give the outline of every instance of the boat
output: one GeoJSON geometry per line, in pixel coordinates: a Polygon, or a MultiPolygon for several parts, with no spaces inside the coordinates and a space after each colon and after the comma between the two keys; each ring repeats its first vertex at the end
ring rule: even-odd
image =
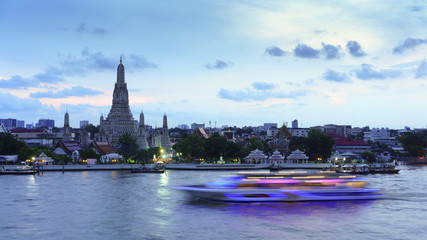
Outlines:
{"type": "Polygon", "coordinates": [[[33,168],[33,167],[26,165],[25,166],[14,169],[4,169],[4,168],[0,170],[0,175],[33,175],[39,172],[39,170],[33,168]]]}
{"type": "Polygon", "coordinates": [[[329,171],[334,171],[338,173],[357,174],[394,174],[399,173],[400,169],[396,169],[394,164],[370,164],[372,165],[364,164],[345,164],[343,165],[331,165],[327,167],[326,167],[322,170],[329,171]]]}
{"type": "Polygon", "coordinates": [[[161,161],[159,161],[154,164],[146,165],[141,166],[140,168],[132,169],[131,168],[131,173],[163,173],[165,172],[165,168],[163,162],[161,161]]]}
{"type": "Polygon", "coordinates": [[[366,187],[366,181],[355,176],[344,175],[331,172],[324,172],[313,174],[291,172],[287,173],[280,172],[275,174],[259,173],[246,174],[224,177],[212,182],[201,185],[179,186],[174,188],[184,191],[196,198],[214,201],[235,202],[285,202],[308,201],[364,200],[378,199],[384,197],[379,193],[379,189],[366,187]]]}
{"type": "Polygon", "coordinates": [[[139,168],[135,169],[133,169],[132,168],[131,173],[164,173],[165,171],[165,169],[163,168],[139,168]]]}

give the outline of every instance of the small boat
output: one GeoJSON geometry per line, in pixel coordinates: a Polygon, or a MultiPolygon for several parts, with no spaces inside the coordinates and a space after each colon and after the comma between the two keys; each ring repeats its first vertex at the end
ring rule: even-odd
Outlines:
{"type": "Polygon", "coordinates": [[[165,169],[163,168],[139,168],[135,169],[133,169],[132,168],[131,173],[164,173],[165,171],[165,169]]]}
{"type": "Polygon", "coordinates": [[[139,168],[133,169],[132,168],[131,173],[163,173],[165,172],[165,168],[163,162],[159,161],[152,165],[153,164],[148,165],[144,165],[139,168]]]}
{"type": "Polygon", "coordinates": [[[39,172],[39,170],[37,170],[30,166],[26,165],[25,166],[21,168],[21,167],[14,169],[1,169],[0,171],[0,175],[33,175],[39,172]]]}
{"type": "Polygon", "coordinates": [[[378,199],[384,197],[379,193],[379,189],[371,188],[367,188],[364,180],[351,176],[333,173],[300,174],[279,172],[275,174],[258,173],[225,177],[213,182],[202,185],[180,186],[174,188],[186,192],[194,197],[209,200],[231,202],[284,202],[307,201],[364,200],[378,199]]]}

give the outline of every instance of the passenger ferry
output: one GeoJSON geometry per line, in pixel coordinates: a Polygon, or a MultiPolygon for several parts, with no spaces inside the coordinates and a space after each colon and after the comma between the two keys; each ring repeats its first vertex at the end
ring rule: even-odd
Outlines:
{"type": "Polygon", "coordinates": [[[366,181],[355,177],[357,176],[342,175],[331,172],[321,172],[314,174],[308,174],[305,172],[280,172],[275,174],[259,173],[248,173],[232,176],[223,177],[215,181],[203,185],[179,186],[174,188],[185,191],[197,198],[209,200],[231,202],[287,202],[300,201],[355,200],[363,200],[378,199],[384,197],[379,193],[379,189],[366,187],[366,181]]]}

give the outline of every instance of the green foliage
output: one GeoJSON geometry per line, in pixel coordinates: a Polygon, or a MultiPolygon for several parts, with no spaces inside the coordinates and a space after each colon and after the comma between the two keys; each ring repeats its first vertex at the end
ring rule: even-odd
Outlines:
{"type": "Polygon", "coordinates": [[[157,158],[158,157],[159,157],[161,153],[161,148],[159,147],[152,147],[148,149],[148,158],[151,159],[154,157],[155,154],[157,158]]]}
{"type": "Polygon", "coordinates": [[[26,159],[30,159],[33,157],[37,157],[43,152],[49,157],[56,158],[56,155],[46,147],[45,146],[29,147],[28,146],[23,148],[18,152],[18,160],[21,161],[25,161],[26,159]]]}
{"type": "Polygon", "coordinates": [[[374,153],[370,151],[366,151],[362,153],[361,152],[361,157],[364,159],[366,159],[368,163],[375,163],[377,161],[376,157],[374,153]]]}
{"type": "Polygon", "coordinates": [[[95,136],[95,133],[99,133],[99,127],[100,127],[99,125],[95,126],[92,124],[90,124],[86,126],[85,129],[89,134],[90,135],[90,139],[93,140],[95,136]]]}
{"type": "Polygon", "coordinates": [[[180,142],[176,143],[173,147],[176,152],[178,153],[182,153],[183,157],[187,159],[198,158],[202,158],[206,156],[205,143],[205,139],[201,138],[199,135],[193,134],[189,135],[185,134],[180,142]]]}
{"type": "Polygon", "coordinates": [[[80,158],[82,159],[86,159],[90,158],[99,159],[100,156],[91,148],[89,148],[85,150],[81,150],[80,153],[80,158]]]}
{"type": "Polygon", "coordinates": [[[420,133],[415,133],[403,136],[399,138],[399,139],[403,146],[406,151],[408,151],[408,155],[411,156],[416,156],[420,157],[426,155],[426,151],[424,150],[427,146],[427,131],[424,131],[420,133]]]}
{"type": "Polygon", "coordinates": [[[138,148],[139,150],[139,144],[138,146],[136,137],[131,135],[130,133],[126,132],[119,138],[119,146],[117,150],[117,152],[121,155],[126,159],[131,158],[135,155],[136,155],[138,148]]]}
{"type": "Polygon", "coordinates": [[[9,133],[0,133],[0,155],[12,155],[17,154],[20,150],[26,146],[25,142],[19,141],[11,134],[9,133]]]}
{"type": "Polygon", "coordinates": [[[314,162],[317,158],[321,158],[325,160],[331,156],[333,145],[334,147],[334,141],[331,136],[328,135],[319,130],[315,129],[311,129],[308,134],[308,138],[300,137],[292,137],[290,143],[289,147],[291,151],[298,149],[305,152],[309,157],[314,162]]]}
{"type": "Polygon", "coordinates": [[[138,149],[134,157],[135,160],[140,163],[148,163],[148,162],[151,158],[153,155],[150,156],[149,150],[139,149],[138,149]]]}

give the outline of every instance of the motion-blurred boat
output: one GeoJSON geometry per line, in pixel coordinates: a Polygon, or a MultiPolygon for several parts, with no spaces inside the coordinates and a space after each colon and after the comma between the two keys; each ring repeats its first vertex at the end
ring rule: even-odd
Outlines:
{"type": "Polygon", "coordinates": [[[377,188],[366,188],[366,181],[352,176],[333,173],[320,173],[316,174],[296,173],[284,173],[280,172],[275,174],[255,173],[224,177],[204,185],[179,186],[174,188],[184,191],[197,198],[218,201],[235,202],[239,202],[294,201],[314,201],[337,200],[361,200],[378,199],[382,197],[377,188]]]}

